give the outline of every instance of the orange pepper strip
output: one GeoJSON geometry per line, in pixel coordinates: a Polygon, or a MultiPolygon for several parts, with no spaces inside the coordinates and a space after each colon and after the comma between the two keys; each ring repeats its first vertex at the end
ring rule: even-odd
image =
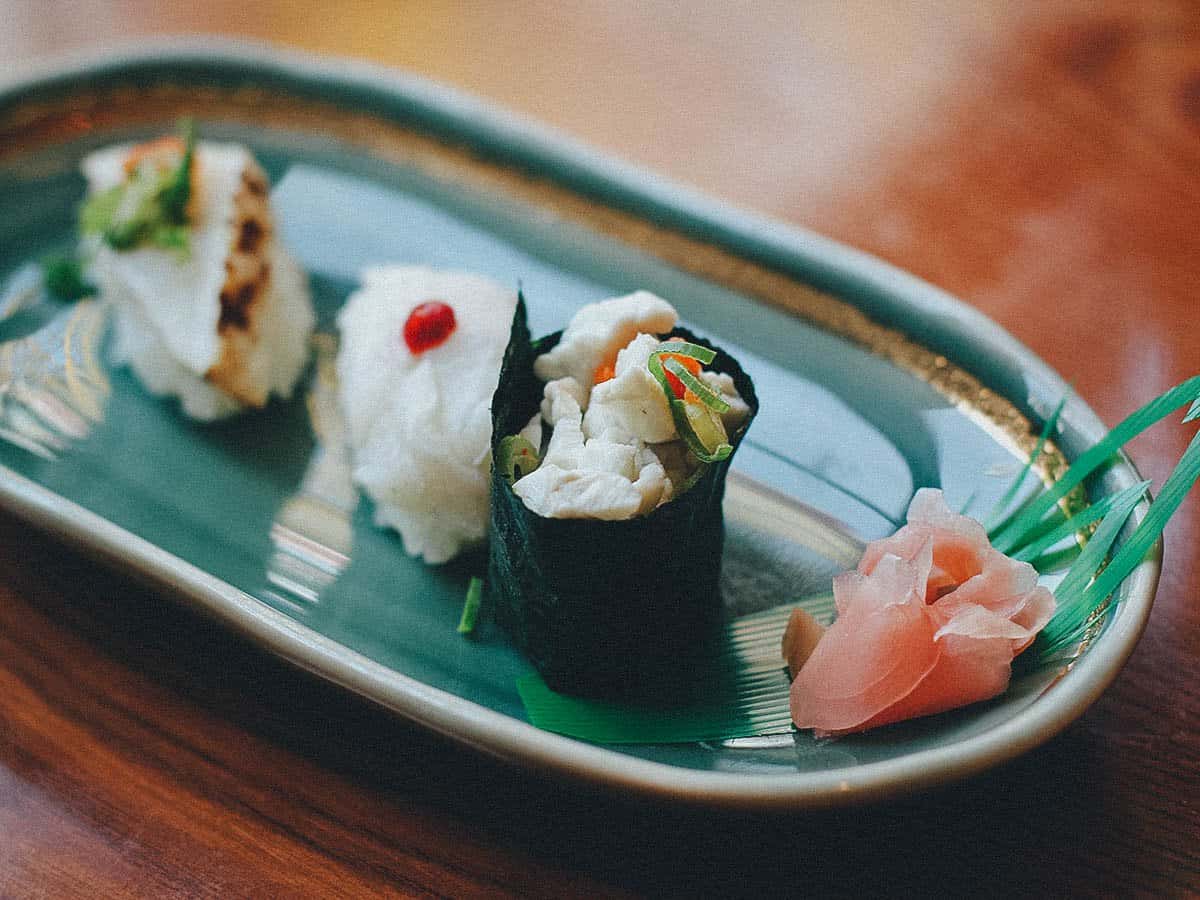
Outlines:
{"type": "MultiPolygon", "coordinates": [[[[665,374],[675,396],[679,399],[688,399],[698,402],[698,398],[689,390],[685,386],[679,378],[667,370],[665,374]]],[[[615,360],[600,363],[593,375],[593,384],[600,384],[615,377],[615,360]]],[[[678,361],[691,373],[698,376],[702,370],[701,362],[693,358],[675,354],[663,354],[663,359],[674,359],[678,361]]],[[[684,342],[684,338],[674,337],[668,341],[684,342]]]]}
{"type": "Polygon", "coordinates": [[[598,384],[610,380],[615,377],[615,360],[602,363],[597,367],[593,375],[593,383],[598,384]]]}

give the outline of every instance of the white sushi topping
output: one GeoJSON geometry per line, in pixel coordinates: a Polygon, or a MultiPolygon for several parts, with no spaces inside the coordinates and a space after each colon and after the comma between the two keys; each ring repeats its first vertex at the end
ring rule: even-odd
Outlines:
{"type": "MultiPolygon", "coordinates": [[[[117,251],[93,235],[85,248],[94,255],[88,272],[116,310],[115,361],[130,365],[150,392],[179,397],[186,413],[207,421],[245,408],[238,396],[214,386],[213,380],[236,385],[240,397],[260,406],[270,394],[289,396],[308,358],[308,343],[315,320],[304,273],[273,237],[265,199],[259,200],[264,238],[252,256],[263,260],[262,292],[254,297],[253,324],[241,330],[232,349],[220,328],[222,288],[238,275],[236,263],[245,263],[250,255],[236,253],[238,221],[247,203],[246,180],[262,176],[250,151],[239,145],[202,142],[196,148],[193,210],[187,253],[150,246],[117,251]]],[[[106,148],[87,157],[81,166],[93,194],[123,184],[132,144],[106,148]]]]}
{"type": "MultiPolygon", "coordinates": [[[[376,523],[399,530],[407,553],[440,564],[485,537],[488,515],[491,420],[490,409],[517,299],[516,292],[477,275],[418,267],[393,266],[365,271],[362,288],[350,297],[338,317],[341,339],[338,366],[340,399],[354,456],[354,480],[374,501],[376,523]],[[413,355],[403,339],[404,323],[416,306],[434,299],[452,307],[457,325],[444,343],[413,355]]],[[[541,441],[541,424],[537,417],[522,431],[536,447],[541,441]]]]}
{"type": "Polygon", "coordinates": [[[677,434],[668,403],[661,387],[647,367],[648,359],[660,342],[653,334],[638,334],[617,355],[614,377],[593,387],[583,420],[583,430],[586,437],[622,442],[641,441],[647,443],[660,443],[676,439],[677,434]]]}
{"type": "MultiPolygon", "coordinates": [[[[578,311],[566,328],[558,345],[535,361],[534,372],[544,383],[567,376],[573,377],[586,391],[591,391],[595,370],[604,362],[612,359],[619,349],[625,347],[639,334],[662,334],[674,327],[677,317],[676,311],[667,301],[647,291],[637,291],[632,294],[587,305],[578,311]]],[[[586,401],[580,405],[586,409],[586,401]]]]}
{"type": "MultiPolygon", "coordinates": [[[[633,294],[586,306],[573,318],[556,347],[535,361],[534,372],[546,381],[541,409],[543,419],[553,430],[539,467],[514,483],[513,490],[530,510],[543,517],[621,520],[645,514],[672,498],[675,487],[687,479],[693,464],[677,432],[662,388],[646,366],[662,335],[674,327],[678,315],[668,302],[641,290],[633,294]],[[614,378],[593,385],[595,370],[615,356],[614,378]]],[[[739,423],[749,413],[728,376],[704,372],[705,381],[731,403],[726,424],[739,423]]]]}

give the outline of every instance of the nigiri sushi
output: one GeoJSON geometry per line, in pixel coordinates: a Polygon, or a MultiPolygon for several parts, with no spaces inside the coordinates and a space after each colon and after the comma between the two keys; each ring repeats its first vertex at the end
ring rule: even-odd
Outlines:
{"type": "Polygon", "coordinates": [[[80,221],[89,277],[115,309],[114,360],[130,366],[149,392],[178,397],[186,414],[207,421],[266,404],[271,395],[289,397],[306,365],[315,318],[304,272],[279,243],[269,202],[267,177],[248,149],[236,144],[197,142],[192,133],[183,138],[167,137],[141,144],[109,147],[88,155],[81,164],[90,191],[80,221]]]}
{"type": "Polygon", "coordinates": [[[432,564],[444,563],[465,548],[482,542],[487,532],[492,400],[518,294],[479,275],[410,266],[392,266],[366,270],[361,289],[351,296],[337,318],[342,340],[337,363],[341,403],[354,459],[353,480],[372,498],[376,523],[399,531],[406,551],[432,564]]]}
{"type": "Polygon", "coordinates": [[[702,657],[722,613],[718,587],[724,532],[721,505],[729,462],[758,408],[752,382],[730,356],[676,326],[677,315],[671,304],[647,291],[585,306],[562,332],[531,343],[523,303],[518,306],[493,408],[492,506],[488,582],[499,620],[554,690],[590,696],[620,696],[646,689],[674,690],[690,659],[702,657]],[[550,433],[543,449],[527,438],[530,416],[550,433]]]}

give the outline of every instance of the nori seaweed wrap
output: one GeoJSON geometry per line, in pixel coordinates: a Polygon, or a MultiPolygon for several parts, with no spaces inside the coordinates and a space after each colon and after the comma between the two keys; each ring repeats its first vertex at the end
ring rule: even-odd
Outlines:
{"type": "MultiPolygon", "coordinates": [[[[492,469],[490,542],[487,587],[498,620],[552,689],[562,692],[593,697],[663,696],[686,688],[692,665],[708,656],[722,616],[719,580],[724,534],[722,502],[730,458],[705,466],[690,488],[642,516],[617,521],[580,518],[545,518],[529,510],[495,462],[492,469]]],[[[519,299],[492,409],[492,454],[495,461],[501,440],[520,431],[539,410],[545,384],[534,374],[534,359],[558,344],[562,331],[532,343],[523,300],[519,299]]],[[[669,334],[717,351],[709,370],[729,374],[750,413],[728,440],[735,450],[759,407],[752,383],[732,357],[682,328],[669,334]]]]}

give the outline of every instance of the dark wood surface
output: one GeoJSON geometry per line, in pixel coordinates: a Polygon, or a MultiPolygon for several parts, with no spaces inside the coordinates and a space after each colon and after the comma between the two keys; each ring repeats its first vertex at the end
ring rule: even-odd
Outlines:
{"type": "MultiPolygon", "coordinates": [[[[746,894],[889,892],[1190,895],[1200,893],[1200,497],[1191,496],[1167,531],[1165,569],[1148,631],[1117,684],[1065,734],[1015,762],[959,785],[887,805],[816,815],[736,815],[629,801],[542,780],[427,734],[291,668],[212,623],[0,514],[0,895],[18,897],[203,896],[746,894]]],[[[339,17],[284,0],[251,4],[53,3],[18,0],[0,6],[0,52],[9,67],[54,51],[147,33],[203,30],[258,37],[405,66],[490,97],[680,180],[869,250],[945,288],[997,320],[1067,377],[1110,424],[1200,366],[1200,227],[1200,10],[1192,3],[978,3],[720,4],[684,13],[674,3],[500,3],[469,9],[438,3],[350,3],[339,17]]],[[[1147,475],[1161,480],[1181,453],[1189,432],[1176,425],[1137,443],[1133,457],[1147,475]]]]}

